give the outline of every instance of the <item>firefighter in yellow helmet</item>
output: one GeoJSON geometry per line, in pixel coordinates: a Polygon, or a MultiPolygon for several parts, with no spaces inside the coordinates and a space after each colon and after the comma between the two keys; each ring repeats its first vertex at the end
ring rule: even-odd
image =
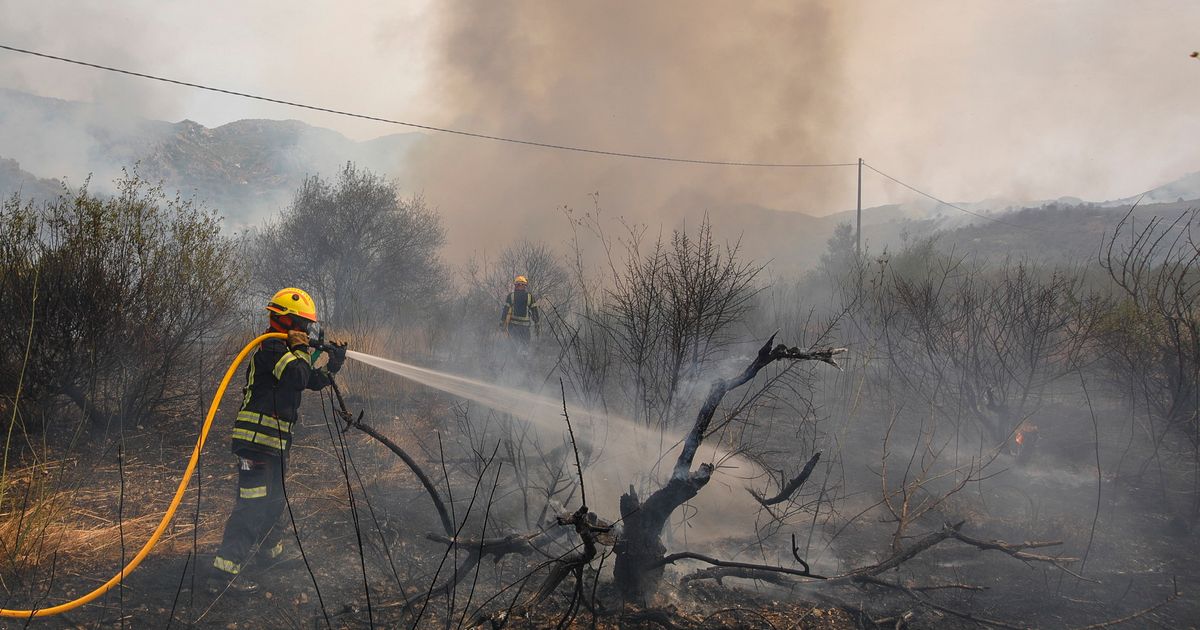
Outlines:
{"type": "Polygon", "coordinates": [[[315,302],[304,290],[288,287],[276,293],[267,304],[269,332],[287,333],[287,339],[268,339],[256,350],[248,367],[242,402],[232,430],[232,450],[239,460],[236,504],[226,523],[222,543],[213,561],[208,587],[215,593],[227,589],[252,593],[258,585],[242,573],[257,545],[256,560],[283,562],[285,527],[279,521],[286,504],[283,491],[288,455],[303,390],[320,390],[328,386],[345,361],[345,344],[324,343],[320,348],[329,355],[324,367],[315,367],[310,335],[320,336],[315,302]]]}
{"type": "Polygon", "coordinates": [[[522,275],[518,275],[514,281],[513,290],[506,299],[501,315],[501,330],[506,333],[523,348],[528,348],[531,337],[531,328],[538,329],[540,322],[540,314],[535,296],[528,291],[528,279],[522,275]]]}

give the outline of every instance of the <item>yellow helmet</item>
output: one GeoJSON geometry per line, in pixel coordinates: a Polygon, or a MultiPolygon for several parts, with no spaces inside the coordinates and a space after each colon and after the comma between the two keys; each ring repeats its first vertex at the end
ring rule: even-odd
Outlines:
{"type": "Polygon", "coordinates": [[[281,315],[293,315],[316,322],[318,318],[314,300],[305,291],[295,288],[286,288],[277,292],[271,299],[266,308],[270,312],[281,315]]]}
{"type": "Polygon", "coordinates": [[[518,275],[514,280],[514,284],[528,284],[528,281],[526,277],[522,275],[518,275]]]}

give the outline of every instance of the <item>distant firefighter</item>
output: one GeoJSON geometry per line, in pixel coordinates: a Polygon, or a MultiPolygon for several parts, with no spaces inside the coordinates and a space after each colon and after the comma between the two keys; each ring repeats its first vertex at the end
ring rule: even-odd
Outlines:
{"type": "Polygon", "coordinates": [[[531,327],[535,332],[539,332],[540,313],[535,296],[528,291],[528,279],[522,275],[518,275],[514,281],[513,291],[508,295],[501,314],[501,330],[523,348],[528,348],[531,337],[531,327]]]}

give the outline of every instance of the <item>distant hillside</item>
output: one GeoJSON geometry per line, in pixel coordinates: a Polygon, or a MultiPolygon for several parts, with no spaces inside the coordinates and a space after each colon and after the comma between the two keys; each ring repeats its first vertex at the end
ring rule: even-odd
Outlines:
{"type": "Polygon", "coordinates": [[[789,272],[812,266],[825,248],[825,241],[833,231],[825,229],[823,220],[803,213],[780,211],[753,204],[734,204],[708,207],[694,206],[686,211],[676,227],[685,225],[692,231],[706,215],[713,226],[714,236],[725,243],[739,242],[742,256],[763,262],[771,262],[772,269],[777,272],[789,272]]]}
{"type": "Polygon", "coordinates": [[[1140,199],[1142,204],[1151,203],[1176,203],[1188,200],[1200,199],[1200,170],[1143,193],[1114,202],[1120,205],[1128,205],[1140,199]]]}
{"type": "MultiPolygon", "coordinates": [[[[1067,205],[1052,204],[1036,208],[1027,208],[1000,216],[1003,223],[982,221],[970,226],[942,232],[938,236],[939,247],[996,260],[1011,259],[1032,259],[1055,263],[1088,263],[1096,260],[1100,249],[1129,211],[1128,207],[1089,204],[1067,205]]],[[[1200,199],[1172,203],[1140,204],[1134,212],[1130,225],[1134,229],[1142,229],[1155,217],[1170,222],[1189,210],[1200,208],[1200,199]]]]}
{"type": "Polygon", "coordinates": [[[19,193],[22,199],[40,199],[44,200],[56,198],[62,190],[61,182],[56,180],[40,178],[21,169],[20,165],[16,160],[0,158],[0,199],[6,200],[15,193],[19,193]]]}
{"type": "MultiPolygon", "coordinates": [[[[952,210],[956,215],[941,214],[928,218],[914,218],[911,210],[894,205],[865,208],[863,212],[863,241],[865,250],[874,255],[927,237],[936,237],[938,246],[944,249],[995,260],[1009,258],[1071,264],[1094,261],[1101,244],[1128,211],[1128,206],[1077,203],[1048,203],[1048,204],[989,213],[994,221],[952,210]]],[[[765,262],[769,259],[772,273],[784,276],[813,267],[826,249],[828,240],[839,223],[854,224],[854,211],[816,217],[794,212],[784,212],[747,204],[708,208],[707,213],[714,226],[714,234],[720,239],[732,242],[740,238],[743,254],[765,262]]],[[[1200,199],[1169,203],[1142,203],[1136,210],[1133,226],[1143,226],[1154,217],[1173,220],[1187,210],[1200,207],[1200,199]]],[[[683,218],[689,226],[697,224],[705,212],[693,210],[683,218]]]]}
{"type": "MultiPolygon", "coordinates": [[[[188,194],[193,193],[237,223],[252,223],[287,202],[306,174],[331,173],[347,161],[354,161],[372,170],[391,176],[400,173],[409,150],[424,137],[420,134],[398,134],[358,143],[330,130],[314,127],[298,121],[242,120],[211,129],[189,120],[173,123],[142,119],[96,105],[46,98],[0,88],[0,157],[17,158],[28,172],[44,176],[80,178],[92,173],[94,187],[102,188],[119,175],[121,167],[136,168],[141,175],[188,194]]],[[[0,193],[12,192],[4,180],[0,180],[0,193]]]]}
{"type": "MultiPolygon", "coordinates": [[[[872,256],[920,239],[934,237],[941,249],[998,261],[1008,258],[1036,260],[1054,264],[1077,264],[1094,262],[1100,248],[1129,210],[1128,206],[1075,203],[1051,203],[990,214],[997,222],[967,215],[956,217],[910,218],[910,214],[895,206],[883,206],[863,210],[863,245],[872,256]]],[[[715,234],[730,241],[741,235],[743,252],[760,259],[771,251],[772,273],[784,275],[815,266],[838,222],[853,224],[854,212],[817,217],[750,206],[738,206],[709,211],[715,234]]],[[[1172,221],[1190,209],[1200,209],[1200,198],[1169,203],[1143,203],[1138,206],[1131,221],[1132,228],[1140,229],[1154,218],[1172,221]]]]}
{"type": "MultiPolygon", "coordinates": [[[[391,177],[406,172],[410,151],[426,137],[417,133],[390,135],[366,142],[355,142],[335,132],[292,120],[241,120],[211,129],[189,120],[173,123],[143,119],[102,105],[51,99],[0,88],[0,196],[20,190],[24,197],[54,197],[61,189],[56,177],[75,184],[91,173],[93,190],[104,190],[122,171],[136,164],[140,175],[197,197],[223,214],[234,227],[257,223],[287,203],[306,174],[332,174],[348,160],[391,177]]],[[[1002,199],[958,203],[960,207],[1003,221],[999,223],[924,199],[863,209],[863,243],[874,253],[940,232],[942,244],[994,258],[1013,256],[1072,261],[1093,256],[1105,229],[1111,229],[1134,198],[1086,205],[1074,196],[1030,204],[1028,209],[1002,199]]],[[[790,274],[816,264],[837,224],[856,221],[852,210],[819,217],[750,204],[703,198],[684,193],[661,219],[665,227],[694,226],[707,214],[720,241],[740,241],[744,255],[771,263],[771,273],[790,274]]],[[[1137,216],[1168,215],[1199,204],[1200,190],[1200,171],[1147,191],[1137,216]]]]}

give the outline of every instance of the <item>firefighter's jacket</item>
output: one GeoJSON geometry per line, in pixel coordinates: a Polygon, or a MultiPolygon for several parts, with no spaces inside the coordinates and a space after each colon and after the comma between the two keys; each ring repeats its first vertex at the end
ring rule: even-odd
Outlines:
{"type": "Polygon", "coordinates": [[[325,369],[313,367],[310,353],[298,348],[289,351],[283,339],[268,339],[257,349],[247,369],[247,377],[242,404],[234,423],[232,445],[233,452],[242,456],[257,453],[281,456],[286,454],[292,440],[294,426],[297,421],[302,392],[306,389],[319,390],[331,384],[331,377],[325,369]]]}
{"type": "Polygon", "coordinates": [[[540,315],[535,296],[527,291],[513,291],[508,296],[501,314],[501,322],[507,325],[528,326],[540,322],[540,315]]]}

